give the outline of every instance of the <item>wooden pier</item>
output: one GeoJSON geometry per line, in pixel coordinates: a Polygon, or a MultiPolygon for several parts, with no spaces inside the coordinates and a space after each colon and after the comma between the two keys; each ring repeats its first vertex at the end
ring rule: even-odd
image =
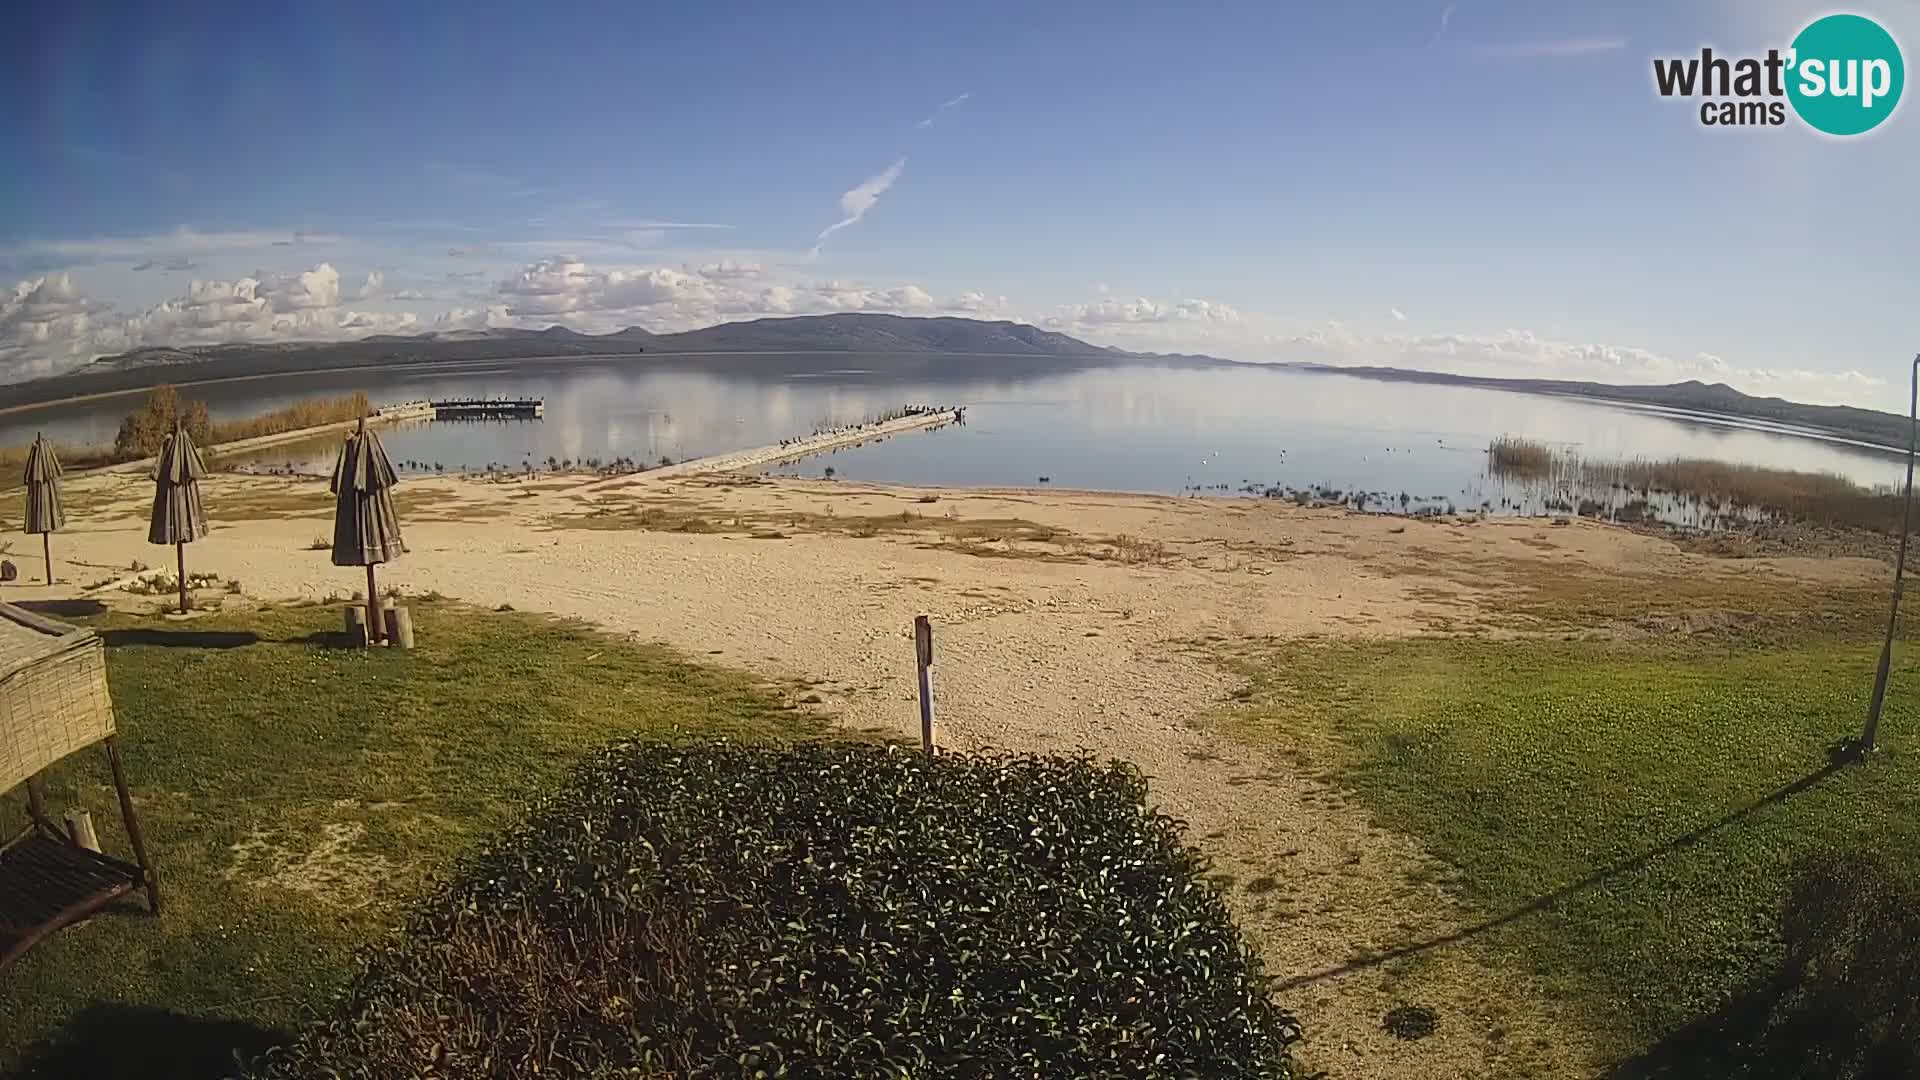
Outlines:
{"type": "Polygon", "coordinates": [[[495,419],[536,419],[544,416],[543,399],[486,399],[466,398],[434,400],[429,403],[436,420],[495,419]]]}

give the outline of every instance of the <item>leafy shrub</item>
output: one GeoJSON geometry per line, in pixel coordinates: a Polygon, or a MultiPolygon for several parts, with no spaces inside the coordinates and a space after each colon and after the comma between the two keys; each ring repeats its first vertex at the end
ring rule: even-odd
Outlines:
{"type": "Polygon", "coordinates": [[[181,400],[175,387],[164,384],[152,388],[142,408],[130,414],[124,419],[116,437],[114,452],[121,460],[154,455],[178,422],[184,423],[196,445],[204,451],[212,444],[212,425],[204,402],[181,400]]]}
{"type": "Polygon", "coordinates": [[[1268,1001],[1259,969],[1173,820],[1144,809],[1145,781],[1132,766],[1061,757],[922,755],[897,748],[820,744],[776,750],[628,743],[603,751],[519,828],[482,853],[412,920],[405,936],[371,956],[331,1017],[255,1066],[255,1078],[412,1076],[513,1077],[1290,1076],[1295,1020],[1268,1001]]]}

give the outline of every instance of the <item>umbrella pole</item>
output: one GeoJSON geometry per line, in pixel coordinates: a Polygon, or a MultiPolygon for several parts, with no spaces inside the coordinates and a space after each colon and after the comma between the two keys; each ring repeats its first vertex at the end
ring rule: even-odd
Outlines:
{"type": "Polygon", "coordinates": [[[377,644],[382,638],[382,630],[378,597],[375,584],[375,566],[370,562],[367,566],[368,640],[369,644],[377,644]]]}
{"type": "Polygon", "coordinates": [[[180,611],[184,613],[189,610],[189,605],[187,587],[187,581],[184,569],[184,542],[176,542],[177,562],[177,578],[179,591],[180,611]]]}
{"type": "Polygon", "coordinates": [[[50,586],[53,582],[53,576],[51,563],[50,544],[50,533],[43,533],[43,550],[45,558],[46,572],[46,583],[50,586]]]}

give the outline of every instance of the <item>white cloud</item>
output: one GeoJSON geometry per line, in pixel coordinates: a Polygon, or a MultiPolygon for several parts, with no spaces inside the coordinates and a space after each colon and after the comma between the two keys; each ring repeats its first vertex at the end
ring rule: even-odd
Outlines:
{"type": "Polygon", "coordinates": [[[309,270],[296,274],[262,275],[254,284],[260,297],[277,310],[287,311],[336,307],[341,299],[339,272],[330,264],[323,262],[309,270]]]}
{"type": "Polygon", "coordinates": [[[724,260],[696,266],[600,268],[581,259],[565,257],[534,262],[497,285],[496,294],[507,318],[518,325],[543,326],[557,321],[583,332],[602,332],[634,324],[661,332],[704,326],[730,317],[813,314],[860,311],[917,314],[996,311],[1006,306],[1005,298],[989,298],[978,292],[964,293],[944,305],[920,284],[906,283],[884,287],[848,280],[772,280],[765,266],[724,260]]]}
{"type": "Polygon", "coordinates": [[[755,262],[741,262],[730,259],[723,259],[701,266],[698,271],[701,275],[711,278],[736,280],[741,279],[758,278],[766,273],[765,265],[755,262]]]}
{"type": "Polygon", "coordinates": [[[1472,49],[1476,55],[1493,58],[1520,58],[1559,57],[1620,50],[1628,44],[1624,38],[1606,37],[1513,42],[1483,45],[1472,49]]]}
{"type": "Polygon", "coordinates": [[[512,319],[505,304],[496,304],[484,307],[452,309],[441,313],[434,320],[435,327],[442,330],[483,329],[494,326],[512,326],[512,319]]]}
{"type": "Polygon", "coordinates": [[[922,129],[931,127],[939,116],[946,111],[963,103],[970,98],[970,92],[964,92],[939,105],[915,126],[922,129]]]}
{"type": "Polygon", "coordinates": [[[897,180],[904,168],[906,160],[903,156],[881,173],[869,178],[842,195],[840,204],[843,216],[841,220],[823,230],[816,239],[813,250],[816,255],[827,238],[836,232],[859,222],[878,200],[897,180]]]}
{"type": "Polygon", "coordinates": [[[190,256],[212,256],[307,246],[330,246],[344,242],[344,236],[332,233],[295,233],[260,231],[217,231],[208,234],[183,225],[171,233],[152,233],[141,236],[95,236],[73,240],[53,240],[0,249],[0,256],[34,256],[51,259],[68,259],[74,263],[94,263],[108,259],[143,259],[147,269],[185,269],[190,256]]]}
{"type": "Polygon", "coordinates": [[[353,331],[360,334],[387,333],[407,333],[418,331],[418,318],[413,312],[374,312],[348,311],[340,318],[336,326],[343,331],[353,331]]]}
{"type": "Polygon", "coordinates": [[[431,299],[430,295],[419,289],[403,289],[392,293],[390,298],[395,301],[408,301],[417,302],[431,299]]]}
{"type": "Polygon", "coordinates": [[[13,378],[42,374],[74,362],[90,359],[95,336],[100,330],[98,315],[102,307],[84,296],[70,275],[62,273],[18,282],[9,293],[0,293],[0,363],[13,378]]]}
{"type": "Polygon", "coordinates": [[[1130,300],[1104,300],[1087,304],[1066,305],[1058,309],[1048,320],[1050,325],[1065,327],[1158,323],[1233,323],[1241,320],[1240,312],[1225,303],[1200,299],[1187,299],[1163,302],[1141,297],[1130,300]]]}
{"type": "Polygon", "coordinates": [[[1380,365],[1493,377],[1583,380],[1621,384],[1660,384],[1694,380],[1725,383],[1744,392],[1813,403],[1856,404],[1874,408],[1885,398],[1886,382],[1855,370],[1839,372],[1745,367],[1715,355],[1671,356],[1639,346],[1555,341],[1526,330],[1512,329],[1493,334],[1363,335],[1335,323],[1321,330],[1292,336],[1276,343],[1293,349],[1292,359],[1309,359],[1348,365],[1380,365]]]}
{"type": "Polygon", "coordinates": [[[355,293],[353,298],[362,301],[375,298],[384,290],[384,274],[377,269],[369,272],[362,287],[355,293]]]}
{"type": "Polygon", "coordinates": [[[1395,306],[1388,309],[1388,314],[1391,319],[1396,322],[1403,322],[1407,321],[1407,315],[1395,306]]]}
{"type": "Polygon", "coordinates": [[[968,291],[958,295],[949,305],[955,311],[974,316],[985,317],[1005,317],[1012,309],[1005,295],[989,295],[979,291],[968,291]]]}
{"type": "Polygon", "coordinates": [[[203,232],[183,225],[174,232],[136,236],[62,240],[6,249],[5,254],[32,254],[88,260],[123,258],[155,259],[200,254],[245,252],[301,243],[330,243],[339,241],[339,237],[326,234],[256,231],[225,231],[203,232]]]}
{"type": "Polygon", "coordinates": [[[648,219],[620,220],[607,223],[609,228],[628,230],[719,230],[732,229],[732,225],[706,222],[688,222],[648,219]]]}
{"type": "MultiPolygon", "coordinates": [[[[143,346],[181,346],[248,341],[333,340],[375,333],[403,333],[417,330],[418,319],[414,312],[341,308],[340,274],[330,263],[320,263],[303,272],[192,281],[183,294],[129,314],[112,313],[109,305],[89,299],[72,276],[64,273],[18,282],[10,294],[0,294],[0,375],[15,379],[54,372],[105,354],[143,346]]],[[[375,293],[383,280],[377,272],[368,276],[375,293]]]]}

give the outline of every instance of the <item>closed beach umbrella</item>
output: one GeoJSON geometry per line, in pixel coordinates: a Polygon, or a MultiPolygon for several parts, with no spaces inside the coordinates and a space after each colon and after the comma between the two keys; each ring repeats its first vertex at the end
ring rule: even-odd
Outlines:
{"type": "Polygon", "coordinates": [[[184,567],[184,545],[205,536],[208,531],[197,482],[206,474],[204,464],[183,424],[176,423],[174,432],[168,436],[160,451],[154,474],[156,489],[150,522],[149,541],[155,544],[170,544],[176,546],[180,607],[182,612],[188,610],[187,583],[184,567]]]}
{"type": "Polygon", "coordinates": [[[366,566],[367,572],[368,642],[379,642],[382,633],[374,566],[394,559],[406,552],[391,494],[398,478],[376,433],[366,429],[365,417],[342,447],[330,486],[337,500],[332,560],[336,566],[366,566]]]}
{"type": "Polygon", "coordinates": [[[26,493],[26,518],[25,531],[30,534],[37,533],[43,535],[43,550],[46,560],[46,578],[48,585],[53,582],[50,549],[50,534],[64,527],[64,511],[60,500],[59,481],[62,475],[62,468],[52,445],[45,440],[43,435],[38,435],[27,456],[24,478],[26,493]]]}

